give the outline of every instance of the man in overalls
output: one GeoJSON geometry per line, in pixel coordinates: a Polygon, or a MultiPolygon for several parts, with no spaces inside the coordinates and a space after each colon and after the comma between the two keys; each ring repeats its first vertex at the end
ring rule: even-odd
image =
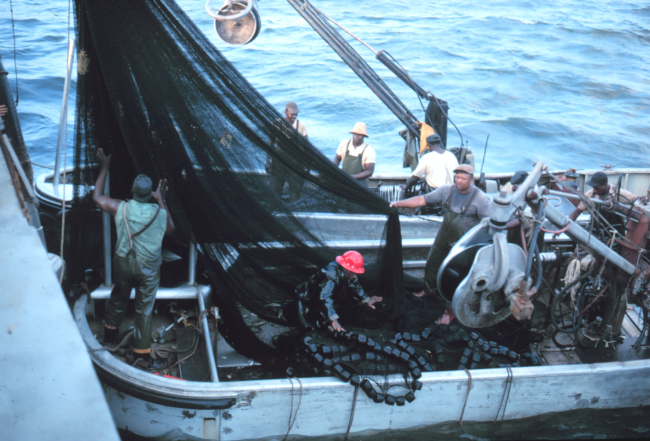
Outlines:
{"type": "Polygon", "coordinates": [[[455,168],[454,184],[442,185],[432,192],[422,196],[417,196],[404,200],[391,203],[391,206],[400,207],[416,208],[429,204],[442,204],[444,216],[442,224],[437,234],[428,256],[425,268],[425,291],[429,294],[434,294],[436,286],[438,270],[454,244],[469,230],[480,222],[480,220],[490,215],[490,202],[488,197],[478,188],[474,186],[474,170],[470,165],[462,164],[455,168]]]}
{"type": "Polygon", "coordinates": [[[104,320],[104,343],[115,343],[119,333],[119,326],[124,316],[132,288],[136,289],[135,302],[135,322],[132,346],[137,366],[148,367],[150,360],[152,320],[152,313],[157,290],[160,282],[161,251],[163,236],[172,234],[175,228],[172,220],[168,213],[165,198],[167,187],[167,180],[160,180],[156,193],[152,193],[151,179],[145,175],[138,175],[134,181],[132,189],[134,199],[129,201],[116,200],[104,195],[104,188],[106,177],[110,164],[110,156],[106,157],[101,148],[97,150],[97,158],[101,166],[92,197],[102,210],[112,215],[115,219],[117,238],[114,261],[114,286],[108,303],[104,320]],[[148,203],[153,196],[158,205],[148,203]]]}
{"type": "MultiPolygon", "coordinates": [[[[274,161],[270,154],[266,158],[265,169],[269,177],[269,183],[272,191],[280,197],[282,197],[285,183],[289,183],[290,197],[290,203],[300,199],[304,183],[302,179],[295,174],[278,160],[274,161]]],[[[308,135],[306,127],[298,118],[299,110],[296,103],[291,101],[286,104],[285,111],[285,121],[302,136],[308,140],[308,135]]],[[[278,142],[278,138],[274,138],[270,141],[273,146],[278,142]]],[[[282,121],[278,119],[278,124],[282,121]]],[[[277,130],[282,130],[279,126],[277,130]]]]}
{"type": "Polygon", "coordinates": [[[342,161],[342,169],[360,182],[367,187],[369,179],[374,172],[376,155],[374,150],[370,145],[366,144],[365,140],[368,136],[366,132],[366,124],[362,122],[357,122],[352,130],[349,132],[353,134],[352,139],[343,140],[338,147],[333,163],[338,166],[342,161]]]}

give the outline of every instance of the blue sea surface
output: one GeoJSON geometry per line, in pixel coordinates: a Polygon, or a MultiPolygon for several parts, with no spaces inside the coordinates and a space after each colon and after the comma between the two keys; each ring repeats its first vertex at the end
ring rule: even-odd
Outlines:
{"type": "MultiPolygon", "coordinates": [[[[650,6],[641,2],[586,0],[534,2],[487,1],[481,2],[456,1],[416,2],[401,0],[362,0],[354,2],[314,0],[313,4],[378,51],[384,49],[394,56],[422,87],[450,103],[450,116],[475,154],[480,167],[487,135],[489,140],[484,170],[490,172],[530,169],[534,161],[543,160],[553,169],[572,167],[583,169],[610,163],[622,167],[648,167],[650,123],[650,6]]],[[[402,168],[403,140],[397,133],[402,127],[397,119],[309,26],[286,1],[263,0],[259,3],[263,26],[259,37],[249,45],[233,47],[219,40],[202,0],[181,0],[181,6],[246,78],[281,112],[289,99],[298,103],[312,143],[330,157],[357,120],[368,123],[369,142],[377,151],[377,173],[406,174],[410,170],[402,168]]],[[[14,92],[19,96],[18,112],[26,142],[34,162],[53,165],[66,67],[68,32],[68,1],[13,1],[15,52],[9,1],[0,2],[0,55],[14,92]]],[[[379,63],[369,49],[346,37],[419,119],[424,112],[414,92],[379,63]]],[[[68,145],[71,150],[74,121],[74,74],[68,114],[68,145]]],[[[462,139],[450,123],[448,146],[458,146],[462,139]]]]}
{"type": "MultiPolygon", "coordinates": [[[[450,116],[481,164],[486,137],[490,137],[484,167],[488,173],[531,169],[534,161],[544,160],[553,169],[592,169],[604,164],[635,168],[650,167],[650,5],[646,2],[590,0],[507,1],[503,0],[417,2],[402,0],[313,0],[313,4],[374,48],[388,51],[405,67],[416,82],[450,104],[450,116]]],[[[182,7],[244,76],[281,112],[287,100],[297,102],[312,143],[330,158],[357,120],[368,123],[369,142],[377,151],[377,173],[406,175],[410,170],[402,168],[403,141],[397,132],[403,128],[397,119],[311,28],[285,0],[261,0],[262,31],[253,43],[235,48],[219,40],[203,0],[179,0],[182,7]]],[[[18,114],[32,162],[50,166],[54,164],[65,76],[68,39],[74,37],[74,20],[68,9],[69,1],[1,0],[0,5],[0,56],[18,103],[18,114]]],[[[548,417],[503,427],[449,427],[449,436],[435,435],[438,439],[487,439],[648,438],[647,408],[583,413],[554,421],[561,426],[551,431],[548,417]]],[[[345,36],[418,118],[423,118],[422,105],[413,91],[385,68],[365,46],[345,36]]],[[[76,76],[74,72],[68,111],[67,164],[72,164],[76,76]]],[[[381,439],[433,439],[433,434],[394,433],[381,439]]],[[[450,123],[448,146],[459,146],[462,138],[450,123]]],[[[36,167],[35,173],[47,171],[36,167]]]]}

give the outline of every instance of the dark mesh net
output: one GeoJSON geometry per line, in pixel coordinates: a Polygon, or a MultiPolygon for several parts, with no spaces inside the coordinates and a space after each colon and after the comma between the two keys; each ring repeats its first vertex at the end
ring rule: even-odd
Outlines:
{"type": "MultiPolygon", "coordinates": [[[[222,333],[239,352],[264,362],[276,353],[247,329],[236,306],[238,302],[266,320],[292,325],[281,310],[294,299],[294,287],[343,251],[332,246],[333,241],[351,239],[376,240],[378,250],[364,256],[376,269],[368,282],[369,292],[385,299],[373,318],[377,322],[390,323],[400,321],[409,305],[404,294],[400,226],[397,213],[389,208],[387,202],[343,172],[287,124],[280,115],[221,54],[172,0],[129,0],[76,1],[78,45],[87,63],[87,71],[79,75],[78,83],[74,181],[77,187],[94,184],[95,173],[83,171],[92,169],[96,149],[101,148],[113,158],[110,173],[110,197],[128,199],[135,174],[145,173],[155,182],[165,177],[169,183],[168,204],[177,228],[173,240],[183,245],[195,239],[216,294],[214,299],[223,313],[222,333]],[[382,226],[369,236],[359,237],[354,223],[331,215],[344,213],[357,216],[372,215],[385,217],[382,226]],[[267,155],[292,188],[301,190],[286,200],[272,190],[265,167],[267,155]]],[[[69,258],[72,277],[78,277],[91,260],[101,258],[98,248],[90,250],[85,244],[100,218],[95,221],[79,222],[72,239],[69,258]]],[[[98,213],[88,197],[74,207],[76,219],[90,219],[98,213]]]]}
{"type": "Polygon", "coordinates": [[[76,0],[76,12],[80,73],[78,77],[74,180],[77,199],[71,212],[70,245],[65,256],[71,281],[82,281],[85,268],[101,267],[101,215],[86,189],[96,181],[95,152],[99,147],[111,155],[110,196],[119,199],[130,199],[132,179],[141,172],[156,181],[165,178],[169,180],[168,206],[177,228],[173,237],[165,242],[166,247],[182,250],[191,240],[196,242],[222,318],[220,332],[239,353],[277,368],[293,367],[295,376],[335,375],[358,386],[375,401],[403,405],[421,385],[417,380],[422,372],[438,369],[461,369],[538,363],[533,356],[521,357],[504,346],[503,329],[488,329],[489,339],[459,325],[435,325],[445,308],[442,298],[418,298],[410,293],[423,290],[422,281],[403,274],[400,224],[396,210],[391,210],[387,202],[339,169],[288,124],[231,65],[172,0],[76,0]],[[318,328],[302,328],[292,306],[297,303],[295,287],[349,248],[349,242],[366,241],[366,273],[359,278],[367,294],[384,298],[375,311],[365,307],[345,324],[346,333],[330,333],[318,328]],[[239,305],[270,322],[293,327],[267,344],[245,323],[239,305]]]}

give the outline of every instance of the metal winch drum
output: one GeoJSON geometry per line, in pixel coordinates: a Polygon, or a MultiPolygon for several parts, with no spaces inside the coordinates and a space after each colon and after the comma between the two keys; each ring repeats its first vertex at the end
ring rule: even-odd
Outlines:
{"type": "Polygon", "coordinates": [[[507,294],[520,284],[525,270],[526,257],[521,247],[506,242],[504,234],[492,235],[485,224],[479,224],[469,231],[454,245],[442,264],[437,276],[437,285],[442,296],[451,303],[454,314],[463,325],[473,328],[480,328],[495,325],[510,315],[507,294]],[[497,268],[509,268],[504,273],[497,268]]]}
{"type": "Polygon", "coordinates": [[[482,248],[489,245],[492,241],[492,236],[487,228],[481,225],[477,225],[470,230],[457,242],[456,242],[443,262],[437,276],[437,284],[440,294],[447,300],[451,302],[456,290],[463,280],[469,273],[477,253],[482,248]]]}
{"type": "Polygon", "coordinates": [[[220,38],[227,43],[234,45],[241,45],[250,43],[258,36],[261,29],[261,19],[256,0],[225,0],[223,5],[216,13],[210,6],[210,0],[206,4],[206,10],[211,17],[215,19],[215,29],[220,38]]]}
{"type": "MultiPolygon", "coordinates": [[[[460,323],[471,328],[480,328],[494,325],[511,315],[510,305],[521,290],[529,291],[531,285],[530,270],[532,263],[532,255],[528,257],[520,246],[508,242],[505,227],[516,211],[523,212],[528,202],[525,198],[538,199],[538,182],[544,166],[543,162],[538,162],[534,169],[514,193],[510,194],[502,191],[492,199],[489,217],[484,219],[456,242],[443,262],[437,274],[437,283],[440,294],[450,303],[454,314],[460,323]]],[[[541,253],[537,256],[541,263],[541,253]]]]}

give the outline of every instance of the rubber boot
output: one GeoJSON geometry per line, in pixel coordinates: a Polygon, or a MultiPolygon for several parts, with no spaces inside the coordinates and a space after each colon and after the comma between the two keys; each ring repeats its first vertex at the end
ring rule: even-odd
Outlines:
{"type": "Polygon", "coordinates": [[[115,344],[118,336],[119,334],[119,328],[113,328],[115,329],[105,327],[104,325],[104,345],[111,344],[115,344]]]}
{"type": "Polygon", "coordinates": [[[140,353],[134,352],[135,361],[134,362],[133,366],[143,370],[148,370],[151,366],[151,361],[152,363],[151,354],[149,353],[140,353]]]}

